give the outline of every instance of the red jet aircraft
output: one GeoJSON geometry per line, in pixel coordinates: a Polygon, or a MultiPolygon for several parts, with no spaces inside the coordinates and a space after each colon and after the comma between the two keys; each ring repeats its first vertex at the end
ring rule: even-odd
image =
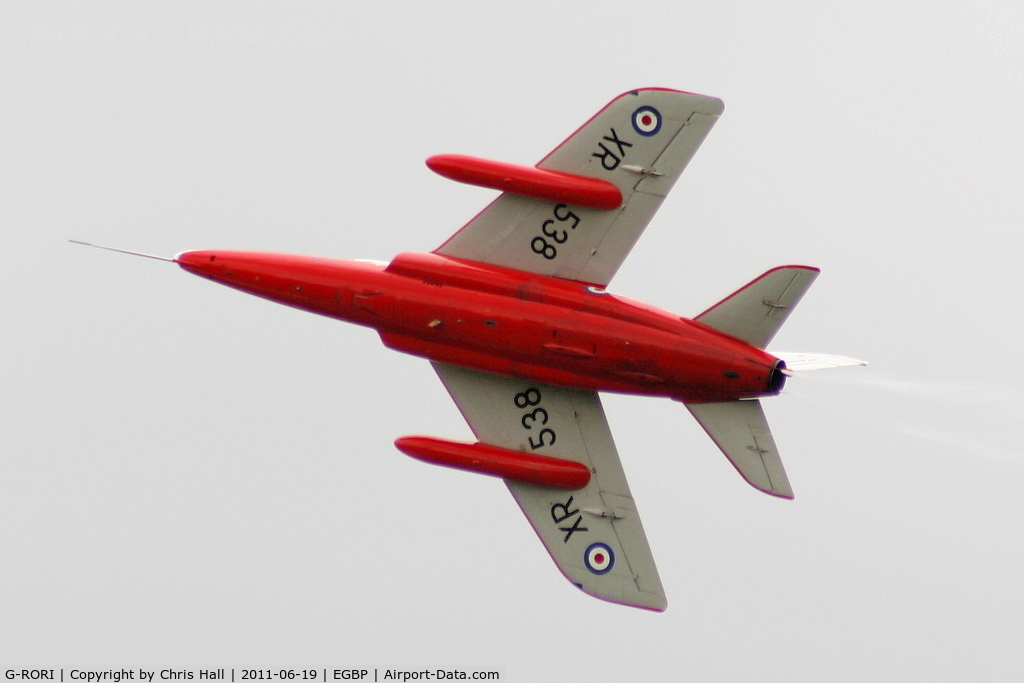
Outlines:
{"type": "MultiPolygon", "coordinates": [[[[533,168],[456,155],[433,156],[426,165],[450,179],[501,190],[502,194],[432,254],[402,253],[388,264],[242,251],[188,251],[172,259],[186,271],[272,301],[375,329],[387,347],[429,359],[475,434],[476,444],[419,436],[401,437],[394,443],[404,453],[429,462],[502,477],[562,573],[586,593],[613,602],[662,611],[668,603],[598,395],[602,391],[670,398],[684,403],[747,482],[770,495],[791,499],[793,494],[758,398],[779,394],[790,371],[783,360],[764,349],[820,271],[803,265],[773,268],[692,320],[608,293],[605,288],[724,109],[717,98],[665,89],[642,89],[617,97],[533,168]]],[[[791,365],[810,369],[860,363],[843,357],[795,355],[791,365]]]]}

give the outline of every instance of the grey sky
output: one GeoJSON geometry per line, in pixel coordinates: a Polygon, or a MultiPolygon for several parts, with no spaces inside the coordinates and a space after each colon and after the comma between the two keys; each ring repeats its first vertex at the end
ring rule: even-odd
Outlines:
{"type": "Polygon", "coordinates": [[[514,5],[382,3],[354,8],[348,3],[50,3],[8,7],[0,24],[0,222],[5,236],[0,443],[0,666],[446,667],[504,666],[510,680],[658,679],[660,673],[690,680],[994,680],[1020,677],[1024,453],[1019,437],[1020,256],[1024,9],[1009,2],[922,9],[919,3],[569,3],[526,1],[514,5]],[[468,429],[427,362],[386,351],[373,333],[243,296],[156,262],[68,245],[72,237],[160,254],[217,247],[387,259],[399,252],[432,250],[488,202],[492,193],[444,181],[422,165],[429,154],[451,152],[534,163],[616,94],[640,86],[668,86],[722,97],[727,110],[612,284],[613,291],[692,315],[771,266],[797,262],[822,267],[822,275],[775,341],[778,348],[839,353],[870,359],[872,366],[792,380],[786,394],[765,404],[797,498],[774,500],[746,486],[680,404],[609,395],[604,404],[668,594],[670,609],[661,616],[598,602],[565,582],[500,482],[423,465],[396,452],[391,441],[407,433],[469,438],[468,429]]]}

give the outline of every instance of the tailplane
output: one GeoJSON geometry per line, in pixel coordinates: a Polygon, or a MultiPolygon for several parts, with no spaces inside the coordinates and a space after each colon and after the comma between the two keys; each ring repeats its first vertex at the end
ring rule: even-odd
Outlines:
{"type": "Polygon", "coordinates": [[[777,497],[792,499],[794,495],[759,400],[739,400],[716,403],[686,404],[686,406],[746,481],[759,490],[777,497]]]}
{"type": "Polygon", "coordinates": [[[697,316],[694,320],[762,349],[770,342],[796,305],[819,274],[819,269],[806,266],[782,266],[769,271],[697,316]]]}
{"type": "MultiPolygon", "coordinates": [[[[759,400],[738,400],[718,403],[686,404],[690,411],[746,481],[759,490],[777,497],[792,499],[794,495],[759,400]]],[[[793,309],[819,274],[819,269],[805,266],[784,266],[770,270],[696,317],[696,321],[762,349],[772,340],[793,309]]],[[[782,361],[778,367],[783,375],[789,376],[798,371],[867,364],[863,361],[841,356],[819,354],[771,352],[782,361]]]]}

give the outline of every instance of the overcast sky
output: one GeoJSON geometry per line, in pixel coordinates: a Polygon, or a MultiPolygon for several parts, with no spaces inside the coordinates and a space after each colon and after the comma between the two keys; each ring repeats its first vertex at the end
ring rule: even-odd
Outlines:
{"type": "Polygon", "coordinates": [[[514,3],[10,3],[0,22],[0,224],[3,235],[0,438],[0,667],[278,667],[505,668],[508,680],[1019,680],[1024,606],[1024,452],[1020,362],[1024,10],[1019,3],[838,3],[536,2],[514,3]],[[533,164],[615,95],[641,86],[664,86],[719,96],[727,110],[611,285],[615,292],[691,316],[769,267],[791,263],[819,266],[823,273],[775,341],[778,348],[853,355],[872,364],[791,380],[784,396],[764,402],[797,499],[775,500],[746,485],[680,404],[606,395],[606,410],[667,591],[669,610],[659,615],[594,600],[565,582],[500,481],[429,466],[400,455],[391,442],[410,433],[468,440],[470,432],[427,362],[385,350],[373,332],[280,307],[189,276],[172,265],[68,245],[72,237],[169,256],[193,248],[229,248],[382,259],[436,247],[494,196],[491,191],[450,183],[426,170],[424,158],[445,151],[533,164]]]}

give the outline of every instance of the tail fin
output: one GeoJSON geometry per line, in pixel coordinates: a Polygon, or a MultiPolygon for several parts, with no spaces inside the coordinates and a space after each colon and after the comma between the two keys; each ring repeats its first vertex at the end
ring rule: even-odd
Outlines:
{"type": "Polygon", "coordinates": [[[697,316],[695,320],[731,336],[763,349],[771,340],[788,317],[793,307],[798,303],[819,273],[819,269],[805,266],[783,266],[768,271],[728,297],[697,316]]]}
{"type": "Polygon", "coordinates": [[[792,499],[794,495],[759,400],[740,400],[719,403],[686,404],[686,406],[746,481],[759,490],[777,497],[792,499]]]}

